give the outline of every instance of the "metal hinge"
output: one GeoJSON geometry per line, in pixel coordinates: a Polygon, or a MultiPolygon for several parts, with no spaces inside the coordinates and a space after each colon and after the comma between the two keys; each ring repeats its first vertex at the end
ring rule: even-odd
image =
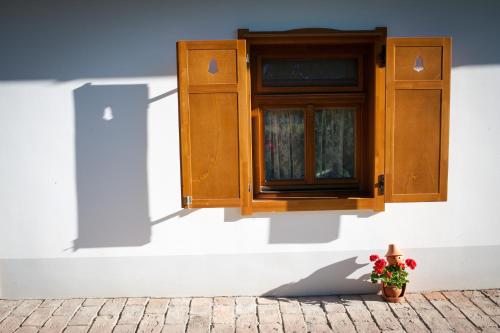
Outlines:
{"type": "Polygon", "coordinates": [[[190,208],[190,207],[192,204],[192,196],[185,196],[187,197],[183,197],[184,205],[188,207],[186,208],[190,208]]]}
{"type": "Polygon", "coordinates": [[[246,57],[246,63],[249,64],[250,62],[249,54],[247,52],[246,57]]]}
{"type": "Polygon", "coordinates": [[[383,44],[382,49],[379,55],[379,60],[381,68],[386,66],[386,45],[384,45],[383,44]]]}
{"type": "Polygon", "coordinates": [[[382,195],[385,193],[385,174],[384,176],[383,174],[378,176],[378,183],[377,183],[379,194],[382,195]]]}
{"type": "Polygon", "coordinates": [[[248,192],[251,192],[251,185],[249,182],[248,187],[248,192]]]}

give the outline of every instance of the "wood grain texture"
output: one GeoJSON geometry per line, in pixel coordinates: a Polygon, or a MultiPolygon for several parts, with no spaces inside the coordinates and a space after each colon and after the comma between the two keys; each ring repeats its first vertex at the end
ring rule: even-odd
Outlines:
{"type": "Polygon", "coordinates": [[[373,106],[368,106],[374,110],[373,115],[373,133],[369,134],[369,138],[373,137],[373,140],[367,140],[372,143],[373,150],[369,149],[368,151],[374,151],[369,156],[369,161],[373,163],[372,170],[374,172],[370,173],[371,181],[369,190],[373,193],[374,201],[374,211],[380,212],[385,210],[385,193],[379,189],[379,176],[385,173],[385,132],[386,110],[386,67],[381,55],[385,55],[383,51],[386,46],[387,29],[383,29],[384,34],[378,37],[374,45],[373,51],[374,65],[374,72],[372,82],[374,87],[372,100],[373,106]]]}
{"type": "Polygon", "coordinates": [[[275,212],[298,211],[308,211],[331,210],[373,210],[375,202],[373,198],[313,198],[269,200],[254,200],[253,205],[253,212],[275,212]]]}
{"type": "Polygon", "coordinates": [[[353,31],[329,29],[315,28],[297,29],[285,31],[261,31],[255,32],[248,29],[238,29],[238,38],[247,40],[248,44],[247,47],[254,45],[295,45],[299,44],[306,45],[317,45],[350,44],[371,43],[376,39],[386,37],[387,31],[386,27],[378,27],[373,30],[359,30],[353,31]]]}
{"type": "Polygon", "coordinates": [[[439,189],[440,130],[441,106],[441,90],[395,90],[395,107],[393,119],[394,129],[393,157],[394,161],[393,194],[423,193],[437,193],[439,189]]]}
{"type": "Polygon", "coordinates": [[[387,83],[386,142],[386,202],[446,201],[447,197],[447,188],[450,79],[451,65],[451,38],[389,38],[387,46],[387,83]],[[413,69],[417,54],[423,58],[423,70],[419,72],[413,69]]]}
{"type": "MultiPolygon", "coordinates": [[[[248,180],[239,173],[243,165],[248,165],[248,137],[241,136],[242,131],[248,133],[249,120],[245,42],[232,40],[228,41],[178,41],[178,50],[179,121],[180,125],[182,184],[182,197],[192,197],[192,202],[189,208],[204,207],[235,207],[240,206],[242,195],[247,188],[242,182],[248,180]]],[[[185,201],[183,207],[188,207],[185,201]]]]}
{"type": "Polygon", "coordinates": [[[252,212],[252,152],[251,109],[250,100],[251,93],[250,82],[250,68],[247,62],[247,48],[245,40],[237,40],[238,51],[237,56],[238,78],[238,99],[239,121],[239,141],[240,175],[240,206],[242,215],[250,215],[252,212]]]}
{"type": "Polygon", "coordinates": [[[198,199],[216,199],[239,198],[239,176],[238,131],[237,98],[237,93],[212,93],[210,94],[191,94],[189,98],[191,156],[192,182],[192,197],[198,199]]]}

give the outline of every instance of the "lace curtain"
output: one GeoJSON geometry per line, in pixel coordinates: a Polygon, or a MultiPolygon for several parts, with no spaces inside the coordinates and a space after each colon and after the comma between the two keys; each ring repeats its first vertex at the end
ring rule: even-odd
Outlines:
{"type": "Polygon", "coordinates": [[[305,174],[304,155],[304,113],[303,109],[275,109],[264,111],[265,141],[265,158],[266,180],[287,179],[303,179],[305,174]]]}

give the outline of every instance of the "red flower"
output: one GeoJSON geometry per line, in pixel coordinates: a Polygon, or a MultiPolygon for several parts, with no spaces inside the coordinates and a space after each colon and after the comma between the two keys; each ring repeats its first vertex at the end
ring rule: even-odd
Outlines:
{"type": "Polygon", "coordinates": [[[377,267],[384,268],[387,264],[386,260],[382,259],[377,259],[375,262],[375,267],[377,267]]]}
{"type": "Polygon", "coordinates": [[[382,267],[374,267],[374,271],[379,275],[381,275],[383,272],[384,268],[382,267]]]}
{"type": "Polygon", "coordinates": [[[379,259],[379,256],[376,254],[372,254],[371,256],[370,254],[369,260],[372,262],[377,261],[375,260],[379,259]]]}
{"type": "Polygon", "coordinates": [[[407,266],[411,268],[412,270],[416,268],[416,264],[417,265],[415,260],[411,259],[406,259],[406,261],[405,261],[407,266]]]}
{"type": "Polygon", "coordinates": [[[389,278],[389,280],[392,276],[392,272],[388,271],[386,273],[387,278],[389,278]]]}
{"type": "Polygon", "coordinates": [[[403,270],[405,270],[406,267],[404,263],[398,263],[398,266],[403,270]]]}

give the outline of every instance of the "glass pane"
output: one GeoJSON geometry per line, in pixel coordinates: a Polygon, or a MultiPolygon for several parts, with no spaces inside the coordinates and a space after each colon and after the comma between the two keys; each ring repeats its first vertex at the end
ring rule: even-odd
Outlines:
{"type": "Polygon", "coordinates": [[[304,179],[304,114],[303,109],[291,108],[284,108],[282,109],[272,109],[264,110],[265,162],[266,180],[295,179],[304,179]]]}
{"type": "Polygon", "coordinates": [[[315,110],[315,170],[316,178],[324,179],[325,178],[353,178],[355,173],[355,108],[323,108],[315,110]]]}
{"type": "Polygon", "coordinates": [[[293,87],[316,86],[356,86],[358,81],[358,64],[357,59],[349,58],[339,58],[335,59],[263,59],[262,64],[263,77],[262,82],[263,86],[268,87],[293,87]]]}

